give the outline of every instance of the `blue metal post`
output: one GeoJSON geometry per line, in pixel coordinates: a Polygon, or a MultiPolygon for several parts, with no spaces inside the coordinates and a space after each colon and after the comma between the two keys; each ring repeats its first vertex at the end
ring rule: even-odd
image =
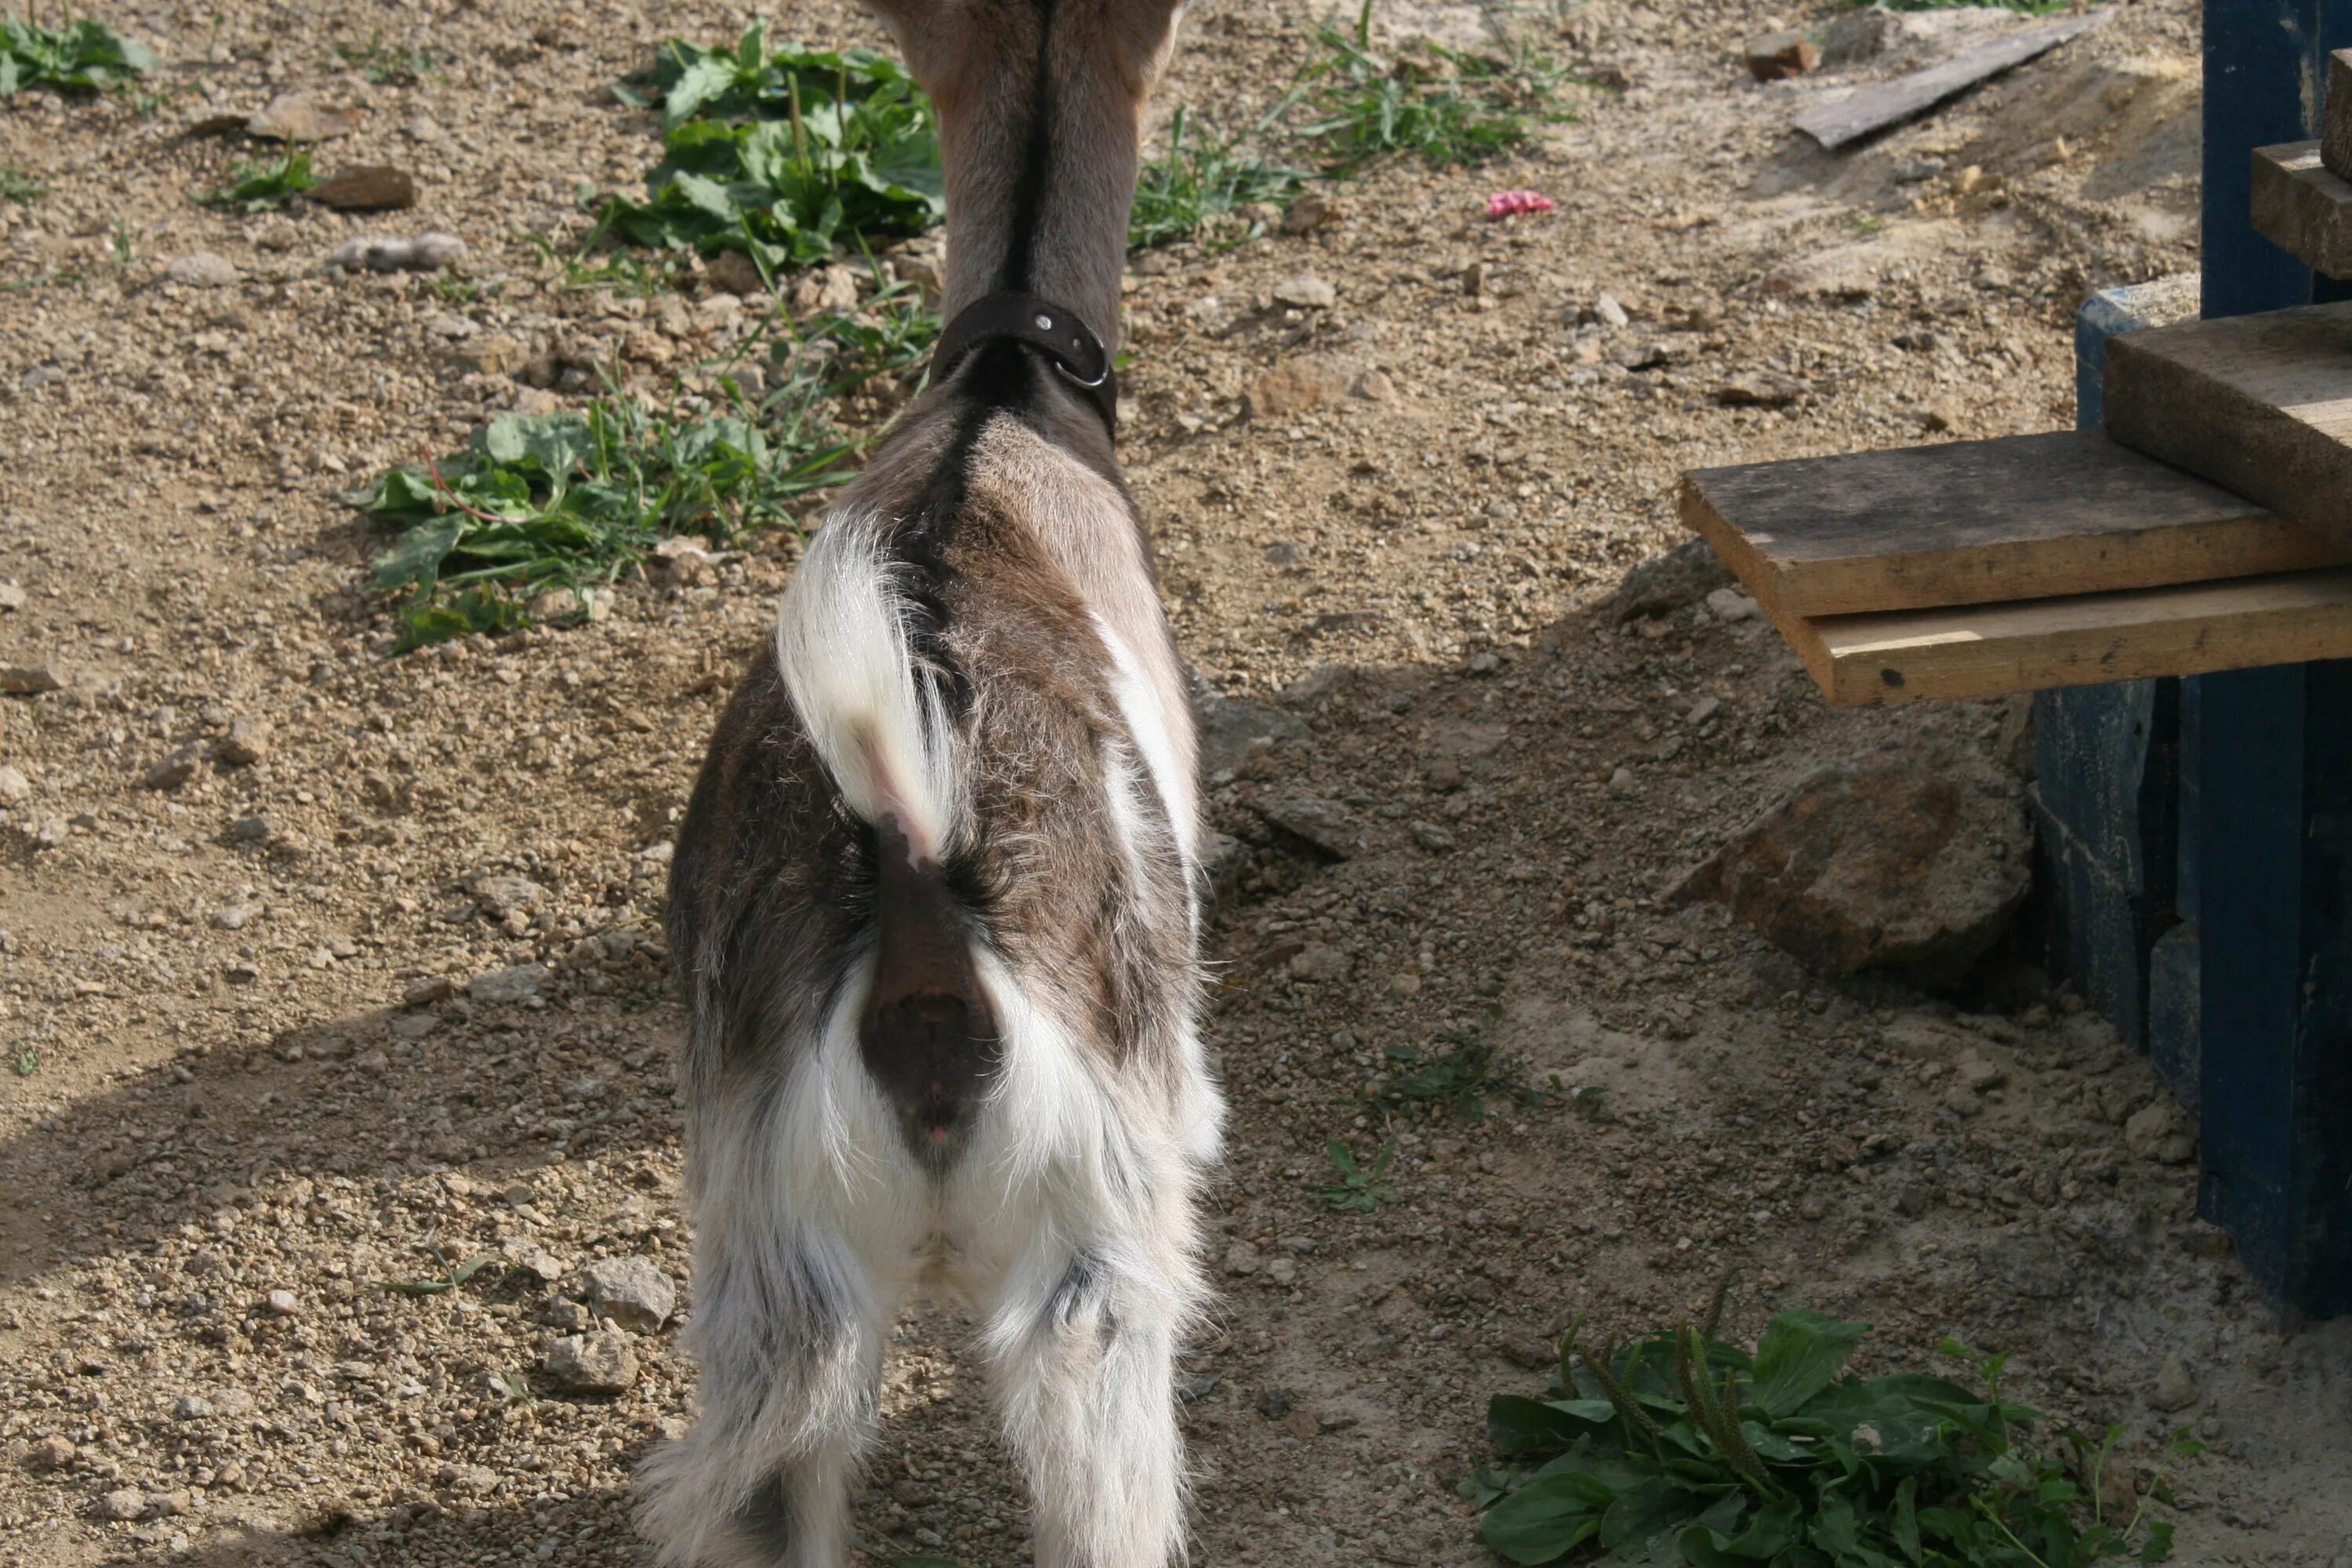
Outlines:
{"type": "MultiPolygon", "coordinates": [[[[2352,660],[2200,677],[2188,683],[2189,737],[2183,756],[2183,912],[2197,944],[2203,1212],[2231,1231],[2249,1269],[2289,1311],[2315,1318],[2352,1313],[2352,660]]],[[[2203,312],[2209,318],[2288,307],[2346,294],[2252,232],[2247,205],[2252,148],[2316,136],[2326,51],[2352,45],[2352,0],[2205,0],[2203,312]]]]}

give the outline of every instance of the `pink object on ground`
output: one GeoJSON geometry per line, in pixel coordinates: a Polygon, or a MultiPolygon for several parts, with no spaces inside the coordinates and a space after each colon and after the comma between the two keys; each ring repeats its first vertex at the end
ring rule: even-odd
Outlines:
{"type": "Polygon", "coordinates": [[[1488,218],[1496,219],[1530,213],[1553,211],[1556,204],[1549,197],[1536,191],[1508,191],[1490,195],[1486,205],[1488,218]]]}

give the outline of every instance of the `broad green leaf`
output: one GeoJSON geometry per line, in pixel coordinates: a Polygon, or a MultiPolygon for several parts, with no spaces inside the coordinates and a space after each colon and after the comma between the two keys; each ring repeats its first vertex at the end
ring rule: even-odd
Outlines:
{"type": "Polygon", "coordinates": [[[1554,1562],[1597,1532],[1601,1513],[1613,1500],[1608,1488],[1585,1475],[1557,1475],[1535,1479],[1489,1510],[1481,1522],[1478,1539],[1515,1563],[1531,1565],[1554,1562]]]}
{"type": "Polygon", "coordinates": [[[1869,1329],[1867,1324],[1835,1320],[1808,1310],[1797,1309],[1777,1314],[1769,1322],[1758,1346],[1748,1399],[1776,1417],[1791,1415],[1832,1383],[1869,1329]]]}
{"type": "Polygon", "coordinates": [[[389,590],[413,584],[429,584],[469,524],[463,517],[449,516],[418,523],[402,534],[390,551],[376,560],[372,575],[373,584],[378,590],[389,590]]]}

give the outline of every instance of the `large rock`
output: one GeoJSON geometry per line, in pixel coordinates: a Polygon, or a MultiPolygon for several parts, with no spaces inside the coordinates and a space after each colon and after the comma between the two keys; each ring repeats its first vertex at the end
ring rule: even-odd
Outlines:
{"type": "Polygon", "coordinates": [[[1691,539],[1661,555],[1651,558],[1633,567],[1610,597],[1620,622],[1665,615],[1703,599],[1712,591],[1731,585],[1736,580],[1705,539],[1691,539]]]}
{"type": "Polygon", "coordinates": [[[1820,967],[1842,973],[1874,967],[1897,969],[1927,985],[1953,982],[1991,946],[2029,889],[2032,837],[2026,812],[2016,782],[1982,755],[1962,747],[1907,742],[1822,769],[1808,777],[1685,879],[1670,897],[1676,904],[1700,899],[1722,902],[1776,945],[1820,967]]]}
{"type": "Polygon", "coordinates": [[[598,1319],[609,1318],[623,1328],[643,1332],[657,1329],[675,1309],[676,1288],[649,1257],[602,1258],[587,1266],[583,1272],[590,1307],[598,1319]]]}

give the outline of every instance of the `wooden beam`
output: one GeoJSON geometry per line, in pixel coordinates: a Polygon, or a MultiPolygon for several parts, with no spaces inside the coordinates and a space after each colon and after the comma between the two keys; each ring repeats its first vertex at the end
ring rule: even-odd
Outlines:
{"type": "Polygon", "coordinates": [[[1832,151],[1912,117],[1969,87],[2046,52],[2106,22],[2115,12],[2108,6],[2068,19],[2027,27],[1967,49],[1947,60],[1893,79],[1866,86],[1843,98],[1807,111],[1794,121],[1794,127],[1832,151]]]}
{"type": "Polygon", "coordinates": [[[1684,522],[1703,535],[1776,619],[2053,597],[2352,563],[2352,556],[2258,506],[2084,430],[1705,469],[1685,475],[1681,506],[1684,522]]]}
{"type": "Polygon", "coordinates": [[[2257,232],[2309,266],[2336,279],[2352,279],[2352,184],[2325,167],[2318,141],[2260,148],[2253,153],[2252,221],[2257,232]]]}
{"type": "Polygon", "coordinates": [[[2231,581],[2015,603],[1778,622],[1833,706],[1885,706],[1933,699],[1982,699],[2020,691],[2352,657],[2352,566],[2231,581]]]}
{"type": "Polygon", "coordinates": [[[2115,440],[2210,480],[2352,550],[2352,301],[2153,328],[2118,337],[2107,348],[2105,393],[2105,429],[2115,440]]]}

